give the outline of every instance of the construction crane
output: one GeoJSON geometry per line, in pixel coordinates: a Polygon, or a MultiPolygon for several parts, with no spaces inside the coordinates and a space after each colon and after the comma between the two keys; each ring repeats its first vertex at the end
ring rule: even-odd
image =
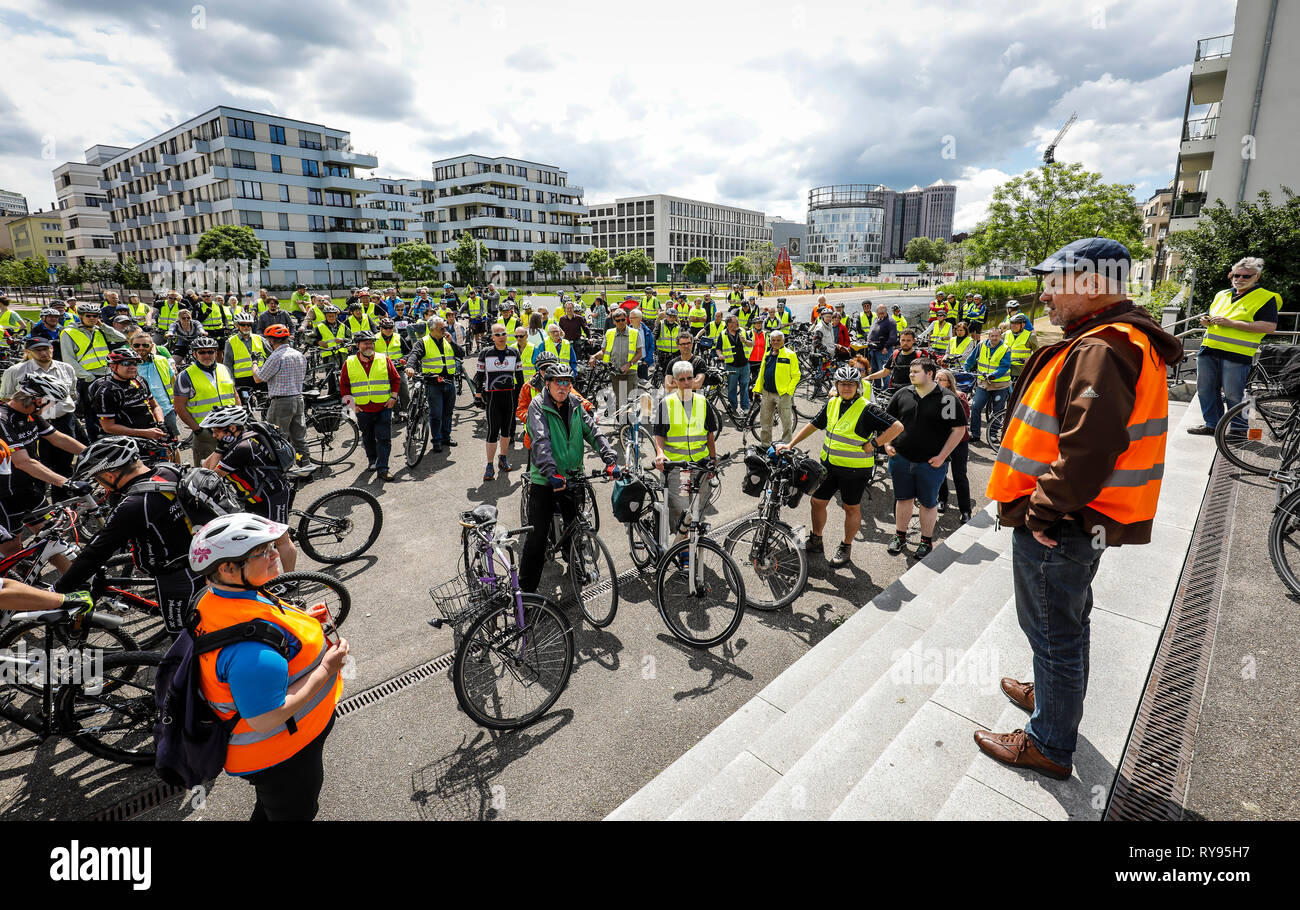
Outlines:
{"type": "Polygon", "coordinates": [[[1043,161],[1046,166],[1055,163],[1055,151],[1065,134],[1077,119],[1077,112],[1073,112],[1065,123],[1053,141],[1046,148],[1043,155],[1043,161]]]}

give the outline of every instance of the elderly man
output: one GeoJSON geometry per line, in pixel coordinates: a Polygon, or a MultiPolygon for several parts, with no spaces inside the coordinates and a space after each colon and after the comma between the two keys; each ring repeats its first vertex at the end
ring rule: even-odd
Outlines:
{"type": "Polygon", "coordinates": [[[753,334],[740,326],[738,317],[734,314],[726,316],[724,333],[716,340],[714,352],[726,369],[728,402],[734,411],[739,405],[742,413],[748,413],[750,406],[750,390],[751,370],[749,357],[753,346],[753,334]]]}
{"type": "Polygon", "coordinates": [[[375,336],[367,330],[356,334],[357,353],[348,358],[340,374],[340,394],[345,405],[353,408],[368,461],[368,470],[373,470],[381,481],[392,480],[388,470],[391,447],[392,413],[400,394],[400,378],[392,361],[385,355],[375,353],[375,336]]]}
{"type": "Polygon", "coordinates": [[[270,352],[263,363],[254,366],[254,379],[266,383],[269,401],[266,410],[266,419],[281,429],[290,439],[295,450],[306,465],[310,453],[306,442],[305,407],[302,391],[307,366],[304,355],[292,347],[289,327],[278,324],[266,327],[264,337],[270,352]]]}
{"type": "MultiPolygon", "coordinates": [[[[1226,409],[1231,409],[1242,401],[1250,366],[1264,336],[1276,330],[1282,301],[1277,293],[1260,287],[1259,282],[1265,264],[1261,258],[1247,257],[1234,264],[1229,273],[1231,287],[1216,294],[1207,313],[1200,316],[1200,324],[1207,329],[1197,359],[1197,388],[1204,425],[1187,429],[1190,434],[1211,436],[1226,409]]],[[[1236,417],[1228,431],[1234,434],[1244,434],[1249,427],[1242,413],[1236,417]]]]}
{"type": "Polygon", "coordinates": [[[613,388],[615,409],[620,415],[636,386],[638,366],[644,358],[644,342],[640,330],[629,326],[629,311],[620,308],[614,310],[609,318],[613,326],[605,330],[602,351],[592,355],[589,362],[594,366],[598,358],[610,365],[613,372],[613,388]]]}
{"type": "MultiPolygon", "coordinates": [[[[547,336],[543,343],[543,350],[555,355],[559,361],[568,364],[576,376],[577,369],[577,354],[576,345],[565,338],[563,330],[557,322],[551,322],[546,328],[547,336]]],[[[567,306],[572,307],[571,303],[567,306]]]]}
{"type": "Polygon", "coordinates": [[[977,388],[972,399],[970,427],[972,445],[979,445],[982,419],[985,409],[991,405],[992,412],[995,416],[1003,407],[1011,386],[1011,372],[1012,364],[1011,351],[1003,341],[1000,327],[995,326],[990,328],[985,339],[970,352],[963,367],[967,372],[974,372],[977,376],[977,388]]]}
{"type": "Polygon", "coordinates": [[[781,443],[790,444],[794,432],[793,394],[801,376],[798,357],[794,352],[785,347],[785,333],[777,331],[767,335],[767,345],[759,369],[755,391],[761,395],[760,416],[760,443],[765,447],[771,445],[774,416],[774,411],[779,409],[782,427],[781,443]]]}
{"type": "MultiPolygon", "coordinates": [[[[22,378],[33,374],[59,381],[66,394],[60,398],[49,397],[39,415],[64,435],[75,438],[80,434],[75,417],[76,405],[72,396],[77,386],[76,374],[70,365],[54,359],[52,343],[47,337],[31,336],[26,339],[24,360],[6,369],[0,382],[0,399],[7,399],[13,396],[22,378]]],[[[67,475],[71,469],[73,459],[69,452],[40,442],[38,459],[53,471],[67,475]]]]}
{"type": "Polygon", "coordinates": [[[465,350],[446,335],[446,321],[435,315],[429,319],[427,333],[418,340],[405,370],[406,377],[413,379],[416,373],[413,364],[418,356],[421,377],[424,383],[433,453],[441,453],[444,446],[456,446],[451,437],[452,416],[455,399],[455,378],[458,361],[463,361],[465,350]]]}
{"type": "MultiPolygon", "coordinates": [[[[679,528],[682,514],[690,503],[690,492],[683,492],[678,478],[666,476],[674,469],[680,470],[687,463],[702,463],[716,458],[715,438],[722,425],[716,411],[703,395],[695,391],[693,368],[688,361],[678,361],[668,381],[668,393],[658,404],[652,433],[656,452],[655,467],[664,472],[667,497],[669,528],[679,528]]],[[[702,509],[707,497],[699,496],[696,509],[702,509]]],[[[685,533],[679,533],[677,539],[684,539],[685,533]]]]}
{"type": "Polygon", "coordinates": [[[1105,238],[1086,238],[1067,245],[1031,270],[1044,276],[1042,296],[1052,323],[1064,329],[1064,340],[1035,352],[1016,384],[1009,407],[1017,416],[1008,423],[986,492],[999,503],[1000,523],[1013,528],[1012,561],[1017,617],[1033,653],[1033,682],[1002,679],[1003,693],[1031,716],[1023,728],[1002,735],[979,729],[974,735],[977,746],[995,761],[1060,779],[1070,778],[1088,680],[1091,585],[1106,547],[1149,543],[1163,476],[1168,410],[1166,366],[1183,358],[1182,344],[1126,298],[1130,254],[1123,245],[1105,238]]]}
{"type": "Polygon", "coordinates": [[[1027,317],[1018,310],[1011,315],[1002,339],[1011,351],[1012,365],[1011,379],[1017,378],[1023,370],[1033,352],[1039,347],[1039,342],[1027,317]]]}

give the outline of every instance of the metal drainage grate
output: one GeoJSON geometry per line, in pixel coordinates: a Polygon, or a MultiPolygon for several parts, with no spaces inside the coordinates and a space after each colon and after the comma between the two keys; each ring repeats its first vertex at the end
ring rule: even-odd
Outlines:
{"type": "Polygon", "coordinates": [[[1237,498],[1235,475],[1225,459],[1216,457],[1211,479],[1189,549],[1189,553],[1124,754],[1104,820],[1180,820],[1184,812],[1194,737],[1198,723],[1218,618],[1221,587],[1229,551],[1229,532],[1237,498]]]}
{"type": "Polygon", "coordinates": [[[371,688],[340,701],[336,707],[335,716],[342,717],[387,698],[405,689],[414,684],[446,670],[452,666],[455,656],[454,652],[448,652],[371,688]]]}
{"type": "Polygon", "coordinates": [[[188,792],[185,788],[171,785],[160,781],[149,789],[136,793],[124,800],[96,812],[86,817],[86,821],[126,821],[160,806],[167,801],[180,797],[188,792]]]}

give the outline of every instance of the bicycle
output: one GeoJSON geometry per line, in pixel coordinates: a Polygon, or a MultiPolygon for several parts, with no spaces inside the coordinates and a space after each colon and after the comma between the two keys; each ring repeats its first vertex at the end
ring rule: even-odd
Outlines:
{"type": "Polygon", "coordinates": [[[1232,464],[1248,473],[1266,475],[1285,468],[1289,460],[1288,456],[1300,443],[1300,398],[1286,393],[1276,392],[1256,397],[1248,393],[1243,401],[1228,410],[1215,427],[1215,440],[1218,451],[1232,464]],[[1233,431],[1232,424],[1243,419],[1248,427],[1243,431],[1233,431]]]}
{"type": "Polygon", "coordinates": [[[121,624],[118,618],[98,615],[92,610],[65,609],[14,613],[6,637],[10,644],[19,639],[17,648],[0,647],[0,679],[16,681],[0,687],[0,716],[10,724],[0,724],[0,756],[36,746],[51,736],[66,736],[89,754],[123,764],[152,765],[155,759],[153,726],[155,717],[154,680],[161,657],[157,652],[109,651],[87,646],[90,631],[107,634],[115,643],[124,639],[107,631],[121,624]],[[61,642],[58,651],[48,648],[53,641],[61,642]]]}
{"type": "MultiPolygon", "coordinates": [[[[648,492],[646,502],[626,528],[633,563],[640,572],[653,570],[656,603],[663,621],[676,638],[695,648],[711,648],[728,640],[740,625],[746,602],[745,588],[738,565],[722,546],[706,537],[710,525],[698,519],[701,510],[699,478],[710,470],[694,462],[672,464],[686,473],[680,482],[690,501],[677,526],[687,538],[669,545],[665,485],[645,471],[636,476],[648,492]]],[[[718,458],[713,470],[718,471],[735,459],[733,454],[718,458]]]]}
{"type": "Polygon", "coordinates": [[[999,448],[1006,426],[1009,417],[1007,408],[1004,407],[986,421],[985,434],[989,446],[995,450],[999,448]]]}
{"type": "Polygon", "coordinates": [[[347,460],[358,447],[361,437],[359,428],[354,419],[347,415],[340,400],[327,398],[321,391],[303,391],[304,417],[306,425],[306,447],[310,458],[318,464],[330,466],[339,464],[347,460]]]}
{"type": "MultiPolygon", "coordinates": [[[[297,519],[296,527],[290,524],[290,539],[315,561],[327,564],[337,564],[361,557],[378,538],[383,524],[383,511],[378,499],[366,490],[356,487],[345,487],[324,493],[302,510],[293,508],[290,501],[289,520],[297,519]],[[331,545],[345,548],[337,550],[330,549],[331,545]]],[[[294,497],[300,487],[314,480],[314,468],[311,473],[290,473],[290,479],[294,486],[294,497]]]]}
{"type": "MultiPolygon", "coordinates": [[[[763,430],[761,423],[761,395],[751,393],[749,409],[743,411],[739,406],[733,407],[726,392],[726,377],[723,371],[711,370],[709,376],[712,383],[706,385],[702,391],[706,398],[726,419],[723,423],[723,428],[730,422],[731,426],[742,432],[746,440],[753,443],[761,443],[763,430]]],[[[791,430],[792,434],[797,431],[801,416],[792,401],[792,415],[791,430]]],[[[716,501],[716,494],[711,494],[710,505],[716,501]]],[[[774,423],[780,419],[774,413],[774,423]]],[[[815,411],[811,416],[817,416],[815,411]]]]}
{"type": "Polygon", "coordinates": [[[747,605],[763,611],[777,610],[792,603],[806,588],[809,570],[808,559],[797,530],[779,518],[782,504],[800,498],[801,492],[792,484],[795,461],[808,457],[804,451],[792,448],[780,453],[771,448],[764,454],[753,453],[746,458],[747,475],[742,490],[760,498],[754,515],[744,519],[727,533],[723,546],[741,568],[744,579],[747,605]],[[762,470],[754,455],[761,459],[767,470],[762,470]]]}
{"type": "MultiPolygon", "coordinates": [[[[576,511],[576,518],[564,526],[559,508],[554,509],[545,558],[561,557],[567,564],[566,575],[571,596],[589,622],[596,628],[608,627],[615,617],[619,602],[619,589],[617,573],[611,553],[599,536],[599,515],[590,481],[608,476],[602,471],[587,473],[580,472],[566,472],[567,487],[560,495],[581,496],[581,505],[576,511]]],[[[530,525],[527,504],[529,497],[526,489],[521,498],[521,524],[530,525]]]]}
{"type": "Polygon", "coordinates": [[[574,650],[574,632],[566,615],[544,596],[520,592],[514,550],[519,535],[531,530],[526,527],[498,533],[496,506],[483,505],[460,514],[463,573],[428,590],[442,615],[428,621],[436,629],[450,623],[458,640],[451,674],[458,705],[477,723],[490,729],[518,729],[538,719],[559,699],[571,676],[574,650]]]}

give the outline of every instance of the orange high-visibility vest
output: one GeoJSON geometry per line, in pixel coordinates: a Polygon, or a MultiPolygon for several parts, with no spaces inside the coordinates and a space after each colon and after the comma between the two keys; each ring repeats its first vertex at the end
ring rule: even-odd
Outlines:
{"type": "Polygon", "coordinates": [[[1152,350],[1148,336],[1135,326],[1114,322],[1088,330],[1037,372],[1017,403],[1003,437],[987,491],[989,497],[1000,502],[1010,502],[1030,494],[1037,486],[1037,478],[1050,470],[1059,457],[1059,412],[1055,394],[1057,381],[1069,353],[1080,340],[1107,330],[1119,332],[1141,352],[1142,371],[1137,382],[1135,405],[1127,423],[1129,446],[1118,458],[1113,471],[1100,492],[1088,507],[1126,525],[1154,519],[1163,474],[1168,420],[1168,398],[1165,361],[1152,350]]]}
{"type": "MultiPolygon", "coordinates": [[[[272,731],[256,732],[242,716],[232,730],[224,770],[237,774],[257,771],[288,759],[314,740],[329,723],[342,691],[342,678],[336,675],[332,681],[321,688],[305,707],[294,715],[296,730],[292,734],[284,724],[272,731]]],[[[201,634],[254,620],[262,620],[281,627],[300,643],[299,651],[288,660],[289,685],[311,673],[320,663],[325,651],[325,637],[319,621],[289,605],[272,606],[258,599],[220,596],[209,589],[200,597],[196,608],[200,617],[197,632],[201,634]]],[[[216,666],[220,649],[199,656],[200,691],[216,713],[227,721],[237,712],[230,686],[217,678],[216,666]]]]}

